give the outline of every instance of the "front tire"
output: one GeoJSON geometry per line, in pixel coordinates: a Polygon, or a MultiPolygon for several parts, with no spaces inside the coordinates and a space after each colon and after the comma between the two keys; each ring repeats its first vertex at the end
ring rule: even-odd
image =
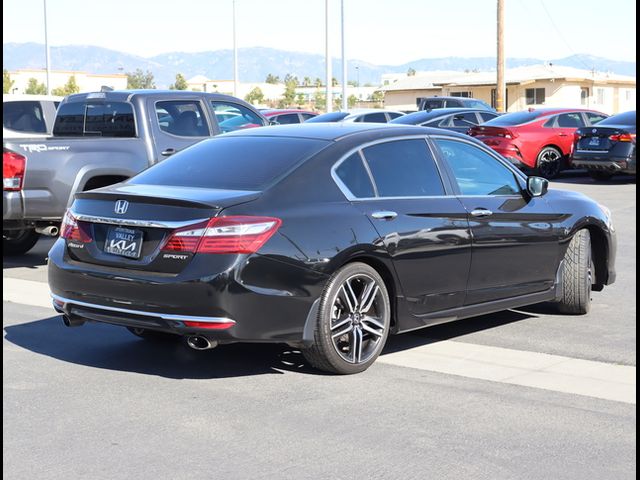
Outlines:
{"type": "Polygon", "coordinates": [[[561,152],[554,147],[547,146],[543,148],[538,155],[536,162],[537,173],[541,176],[547,179],[552,179],[558,176],[563,167],[563,157],[561,152]]]}
{"type": "Polygon", "coordinates": [[[344,266],[332,276],[322,294],[314,334],[313,344],[302,351],[305,358],[312,366],[320,370],[340,374],[352,374],[364,371],[377,359],[385,344],[389,332],[391,312],[389,295],[383,280],[376,270],[364,263],[355,262],[344,266]]]}
{"type": "Polygon", "coordinates": [[[39,234],[33,229],[24,229],[26,230],[12,231],[3,231],[3,256],[12,256],[23,255],[33,248],[39,239],[39,234]]]}
{"type": "Polygon", "coordinates": [[[588,230],[584,229],[578,231],[573,237],[565,254],[563,262],[562,281],[562,297],[557,303],[557,307],[560,313],[580,315],[588,313],[591,302],[592,277],[593,273],[592,268],[590,234],[588,230]]]}

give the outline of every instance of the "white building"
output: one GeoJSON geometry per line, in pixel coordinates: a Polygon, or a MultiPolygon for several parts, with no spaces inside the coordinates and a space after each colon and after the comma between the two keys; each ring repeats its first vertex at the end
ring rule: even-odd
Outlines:
{"type": "MultiPolygon", "coordinates": [[[[62,87],[68,82],[70,77],[74,76],[77,84],[81,92],[86,92],[99,91],[103,85],[116,89],[126,89],[127,85],[127,78],[125,74],[94,74],[78,71],[66,71],[52,70],[50,73],[50,87],[52,91],[55,88],[62,87]]],[[[24,93],[31,78],[35,78],[39,84],[46,84],[46,70],[42,69],[21,69],[9,72],[10,79],[14,82],[9,93],[24,93]]]]}

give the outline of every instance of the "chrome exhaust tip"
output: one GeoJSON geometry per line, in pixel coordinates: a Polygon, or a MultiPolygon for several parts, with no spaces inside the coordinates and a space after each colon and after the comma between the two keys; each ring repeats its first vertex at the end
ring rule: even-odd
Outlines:
{"type": "Polygon", "coordinates": [[[201,351],[211,349],[216,347],[218,343],[215,341],[211,340],[206,337],[199,335],[196,335],[187,337],[186,342],[189,347],[195,350],[201,351]]]}
{"type": "Polygon", "coordinates": [[[48,225],[50,226],[42,227],[36,227],[36,232],[43,235],[48,236],[57,236],[59,233],[59,227],[58,227],[54,225],[48,225]]]}
{"type": "Polygon", "coordinates": [[[72,317],[66,314],[62,316],[62,318],[63,322],[66,327],[77,327],[82,326],[85,322],[84,318],[78,317],[72,317]]]}

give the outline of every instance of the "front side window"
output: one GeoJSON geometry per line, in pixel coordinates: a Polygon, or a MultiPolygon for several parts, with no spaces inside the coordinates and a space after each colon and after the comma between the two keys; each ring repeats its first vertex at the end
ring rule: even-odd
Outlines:
{"type": "Polygon", "coordinates": [[[589,123],[589,125],[594,125],[598,123],[607,118],[607,116],[603,114],[596,113],[586,112],[587,119],[589,123]]]}
{"type": "Polygon", "coordinates": [[[480,196],[513,195],[520,194],[520,188],[513,173],[492,156],[478,147],[464,142],[442,139],[435,139],[436,143],[440,149],[443,157],[451,169],[462,195],[473,196],[480,196]]]}
{"type": "Polygon", "coordinates": [[[224,133],[242,129],[258,127],[265,125],[262,118],[254,112],[244,106],[237,104],[218,101],[212,101],[211,105],[217,120],[221,132],[224,133]]]}
{"type": "Polygon", "coordinates": [[[209,131],[200,102],[193,100],[182,100],[180,101],[162,101],[156,103],[156,110],[157,120],[161,130],[173,135],[187,137],[200,137],[209,135],[209,131]]]}
{"type": "Polygon", "coordinates": [[[469,127],[477,125],[478,121],[475,113],[470,112],[462,114],[457,114],[453,116],[453,127],[465,127],[469,128],[469,127]]]}
{"type": "Polygon", "coordinates": [[[132,105],[124,102],[71,102],[61,104],[57,112],[53,132],[54,136],[93,136],[127,138],[136,137],[134,113],[132,105]]]}
{"type": "Polygon", "coordinates": [[[20,132],[43,133],[47,131],[41,104],[37,101],[9,101],[3,103],[3,127],[20,132]]]}
{"type": "Polygon", "coordinates": [[[426,143],[423,139],[412,139],[387,142],[365,148],[363,152],[372,174],[380,197],[402,197],[439,196],[444,195],[444,188],[434,160],[426,143]]]}
{"type": "Polygon", "coordinates": [[[384,113],[385,112],[377,112],[375,113],[367,114],[363,116],[361,121],[363,122],[374,123],[387,123],[387,119],[384,113]]]}
{"type": "Polygon", "coordinates": [[[526,105],[543,105],[545,102],[545,88],[530,88],[525,90],[526,98],[526,105]]]}
{"type": "Polygon", "coordinates": [[[368,174],[366,171],[360,154],[356,152],[343,161],[336,169],[336,174],[345,187],[351,192],[354,197],[359,198],[367,198],[376,196],[368,174]]]}

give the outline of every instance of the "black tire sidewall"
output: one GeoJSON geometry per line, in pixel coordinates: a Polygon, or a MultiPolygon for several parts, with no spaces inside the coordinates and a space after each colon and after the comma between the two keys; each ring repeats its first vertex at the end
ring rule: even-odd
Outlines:
{"type": "Polygon", "coordinates": [[[548,179],[552,179],[557,177],[562,170],[563,166],[563,157],[561,152],[555,147],[547,146],[542,149],[539,153],[536,160],[536,169],[538,174],[543,177],[548,179]],[[553,151],[558,155],[557,166],[557,170],[551,175],[543,173],[540,168],[541,163],[545,163],[541,161],[543,156],[547,151],[553,151]]]}
{"type": "Polygon", "coordinates": [[[3,256],[13,256],[25,254],[35,246],[39,238],[39,234],[33,229],[25,229],[27,230],[22,230],[17,238],[3,238],[3,256]]]}

